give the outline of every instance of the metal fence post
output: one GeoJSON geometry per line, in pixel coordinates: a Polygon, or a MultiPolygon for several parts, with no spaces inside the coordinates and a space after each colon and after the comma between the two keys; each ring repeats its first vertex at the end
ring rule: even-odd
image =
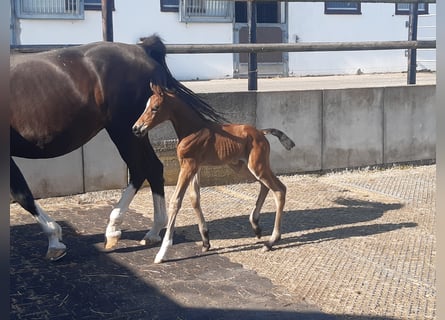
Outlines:
{"type": "MultiPolygon", "coordinates": [[[[418,3],[411,3],[410,7],[409,26],[409,41],[417,41],[417,37],[418,15],[418,3]]],[[[417,48],[413,48],[408,51],[408,75],[407,84],[416,84],[416,78],[417,56],[417,48]]]]}
{"type": "MultiPolygon", "coordinates": [[[[257,39],[257,10],[255,1],[249,1],[247,5],[248,20],[249,32],[249,43],[256,43],[257,39]]],[[[251,91],[257,90],[257,79],[258,75],[257,62],[257,54],[258,53],[254,52],[249,53],[248,76],[248,90],[251,91]]]]}
{"type": "Polygon", "coordinates": [[[112,0],[101,0],[102,10],[102,20],[103,40],[106,41],[113,42],[113,29],[112,8],[112,0]]]}

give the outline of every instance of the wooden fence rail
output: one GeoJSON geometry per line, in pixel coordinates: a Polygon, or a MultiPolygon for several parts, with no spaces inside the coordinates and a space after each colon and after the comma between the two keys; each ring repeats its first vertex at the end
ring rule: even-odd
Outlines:
{"type": "MultiPolygon", "coordinates": [[[[230,53],[249,53],[254,52],[258,53],[271,52],[290,52],[323,51],[352,51],[375,50],[419,49],[432,49],[436,48],[436,40],[426,40],[422,41],[378,41],[356,42],[320,42],[298,43],[276,43],[234,44],[166,44],[168,54],[230,53]]],[[[39,52],[66,47],[75,46],[76,44],[71,45],[11,45],[11,52],[28,53],[39,52]]]]}

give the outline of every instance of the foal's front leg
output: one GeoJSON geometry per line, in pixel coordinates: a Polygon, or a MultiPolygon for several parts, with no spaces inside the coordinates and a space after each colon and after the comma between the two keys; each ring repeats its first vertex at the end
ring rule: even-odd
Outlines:
{"type": "Polygon", "coordinates": [[[208,228],[201,208],[200,203],[200,191],[199,174],[199,170],[195,175],[190,183],[190,196],[193,208],[198,218],[198,225],[201,236],[203,243],[202,252],[206,252],[210,249],[209,236],[208,228]]]}
{"type": "Polygon", "coordinates": [[[177,214],[181,206],[184,195],[191,178],[195,175],[197,170],[187,162],[182,161],[179,175],[177,184],[174,193],[171,198],[169,206],[167,227],[165,235],[163,239],[161,247],[155,258],[154,263],[162,263],[166,255],[168,248],[172,246],[173,240],[174,226],[177,214]]]}

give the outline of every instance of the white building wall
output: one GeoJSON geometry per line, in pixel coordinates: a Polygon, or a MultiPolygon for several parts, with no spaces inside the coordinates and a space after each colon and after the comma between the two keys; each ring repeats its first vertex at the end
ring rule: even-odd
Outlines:
{"type": "MultiPolygon", "coordinates": [[[[384,41],[391,40],[408,40],[408,30],[405,24],[408,19],[407,15],[395,15],[395,4],[361,3],[362,15],[325,15],[323,3],[288,3],[288,41],[294,43],[297,35],[300,42],[384,41]]],[[[115,0],[115,9],[113,16],[114,42],[135,43],[142,37],[156,33],[168,44],[205,43],[233,43],[233,23],[187,23],[179,22],[178,12],[160,12],[160,1],[134,0],[115,0]]],[[[407,60],[404,49],[391,51],[325,52],[289,53],[289,76],[344,74],[354,74],[359,70],[364,73],[385,72],[398,72],[407,70],[407,60]]],[[[85,20],[38,20],[22,19],[18,20],[18,31],[19,44],[81,44],[102,40],[102,23],[100,11],[85,11],[85,20]]],[[[232,78],[233,74],[233,54],[169,54],[166,60],[175,77],[180,80],[232,78]]],[[[419,69],[435,70],[435,50],[418,50],[418,60],[433,60],[428,62],[419,61],[419,69]]],[[[419,39],[435,39],[435,28],[427,28],[419,27],[419,39]]],[[[427,17],[420,16],[419,25],[435,26],[435,16],[427,17]]],[[[429,4],[430,13],[435,13],[435,5],[429,4]]]]}
{"type": "MultiPolygon", "coordinates": [[[[233,32],[231,23],[188,23],[179,22],[178,12],[160,12],[160,1],[132,0],[130,5],[129,0],[115,0],[115,10],[113,14],[113,34],[115,42],[137,43],[139,38],[156,33],[163,39],[166,44],[207,43],[233,43],[233,32]]],[[[85,11],[85,20],[57,20],[19,19],[19,44],[82,44],[102,40],[102,17],[100,11],[85,11]]],[[[233,54],[194,54],[192,55],[168,55],[167,62],[176,79],[181,80],[230,78],[233,76],[233,54]]]]}
{"type": "MultiPolygon", "coordinates": [[[[324,14],[324,3],[289,3],[289,42],[294,42],[297,35],[300,42],[340,42],[363,41],[408,41],[407,15],[395,15],[395,4],[371,3],[361,3],[361,15],[328,15],[324,14]]],[[[364,73],[387,72],[398,72],[407,70],[407,58],[404,50],[386,50],[382,51],[358,51],[289,53],[289,74],[294,76],[307,75],[354,74],[360,69],[364,73]]],[[[418,50],[418,57],[426,57],[426,51],[418,50]]],[[[429,5],[430,11],[435,13],[435,5],[429,5]]],[[[420,30],[419,30],[419,39],[423,38],[420,30]]],[[[435,29],[429,28],[428,33],[435,29]]],[[[429,67],[435,68],[435,63],[429,67]]],[[[429,20],[430,25],[435,21],[429,20]]],[[[427,55],[431,56],[431,50],[427,55]]]]}
{"type": "MultiPolygon", "coordinates": [[[[191,44],[214,43],[233,43],[233,32],[231,23],[189,23],[179,22],[179,16],[178,12],[161,12],[160,7],[160,1],[132,0],[132,5],[128,5],[128,0],[115,0],[116,10],[113,17],[114,31],[114,40],[127,43],[136,43],[140,37],[146,36],[156,33],[161,37],[166,44],[191,44]]],[[[167,62],[174,76],[179,80],[210,79],[231,78],[233,75],[233,59],[232,54],[192,54],[184,55],[172,54],[167,56],[167,62]]]]}

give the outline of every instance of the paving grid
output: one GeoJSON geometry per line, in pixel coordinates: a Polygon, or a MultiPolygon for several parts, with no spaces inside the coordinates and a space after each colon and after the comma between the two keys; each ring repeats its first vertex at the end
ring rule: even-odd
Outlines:
{"type": "MultiPolygon", "coordinates": [[[[160,266],[151,265],[158,247],[137,251],[138,259],[130,258],[135,240],[144,235],[142,231],[121,242],[119,259],[127,263],[138,277],[144,277],[144,273],[186,270],[192,265],[208,272],[209,279],[217,276],[218,270],[211,272],[203,265],[207,263],[232,263],[241,265],[243,271],[250,271],[257,275],[256,281],[263,287],[268,280],[272,283],[263,288],[273,297],[266,308],[282,307],[286,311],[303,310],[313,312],[322,311],[322,319],[329,315],[339,319],[436,319],[435,254],[435,165],[398,167],[384,170],[363,170],[319,175],[296,175],[279,177],[288,188],[283,227],[282,240],[272,252],[261,253],[261,244],[254,238],[248,222],[248,215],[254,204],[259,187],[256,183],[208,187],[202,188],[202,206],[209,225],[212,249],[205,256],[199,253],[199,236],[193,211],[186,198],[178,216],[175,244],[169,253],[170,262],[160,266]],[[186,259],[191,256],[197,259],[186,259]]],[[[99,207],[102,212],[101,220],[93,233],[99,242],[111,204],[119,199],[120,191],[116,190],[59,198],[39,199],[42,207],[55,211],[64,208],[61,213],[67,215],[67,207],[74,207],[78,214],[88,215],[99,207]]],[[[148,189],[143,189],[136,195],[124,224],[128,234],[135,229],[133,216],[139,216],[139,227],[149,221],[153,207],[148,189]]],[[[269,194],[262,211],[261,222],[265,239],[271,233],[275,208],[273,198],[269,194]]],[[[179,305],[197,307],[199,303],[186,294],[175,292],[170,285],[163,294],[173,298],[179,305]]],[[[239,283],[238,295],[242,298],[244,286],[247,293],[241,304],[248,304],[249,297],[257,299],[261,294],[246,284],[239,283]]],[[[20,225],[19,213],[23,217],[20,207],[11,204],[11,226],[20,225]]],[[[187,277],[179,287],[184,291],[184,283],[195,283],[197,275],[186,273],[187,277]]],[[[217,308],[225,303],[210,300],[205,303],[217,308]]],[[[36,245],[44,249],[45,241],[40,234],[36,245]]],[[[166,187],[167,200],[173,192],[173,187],[166,187]]],[[[219,292],[217,286],[208,291],[211,295],[219,292]]],[[[233,309],[233,302],[227,301],[228,307],[233,309]]],[[[81,234],[88,231],[79,229],[75,233],[81,234]]],[[[38,259],[40,252],[32,258],[38,259]]],[[[19,273],[20,266],[14,271],[19,273]]]]}

